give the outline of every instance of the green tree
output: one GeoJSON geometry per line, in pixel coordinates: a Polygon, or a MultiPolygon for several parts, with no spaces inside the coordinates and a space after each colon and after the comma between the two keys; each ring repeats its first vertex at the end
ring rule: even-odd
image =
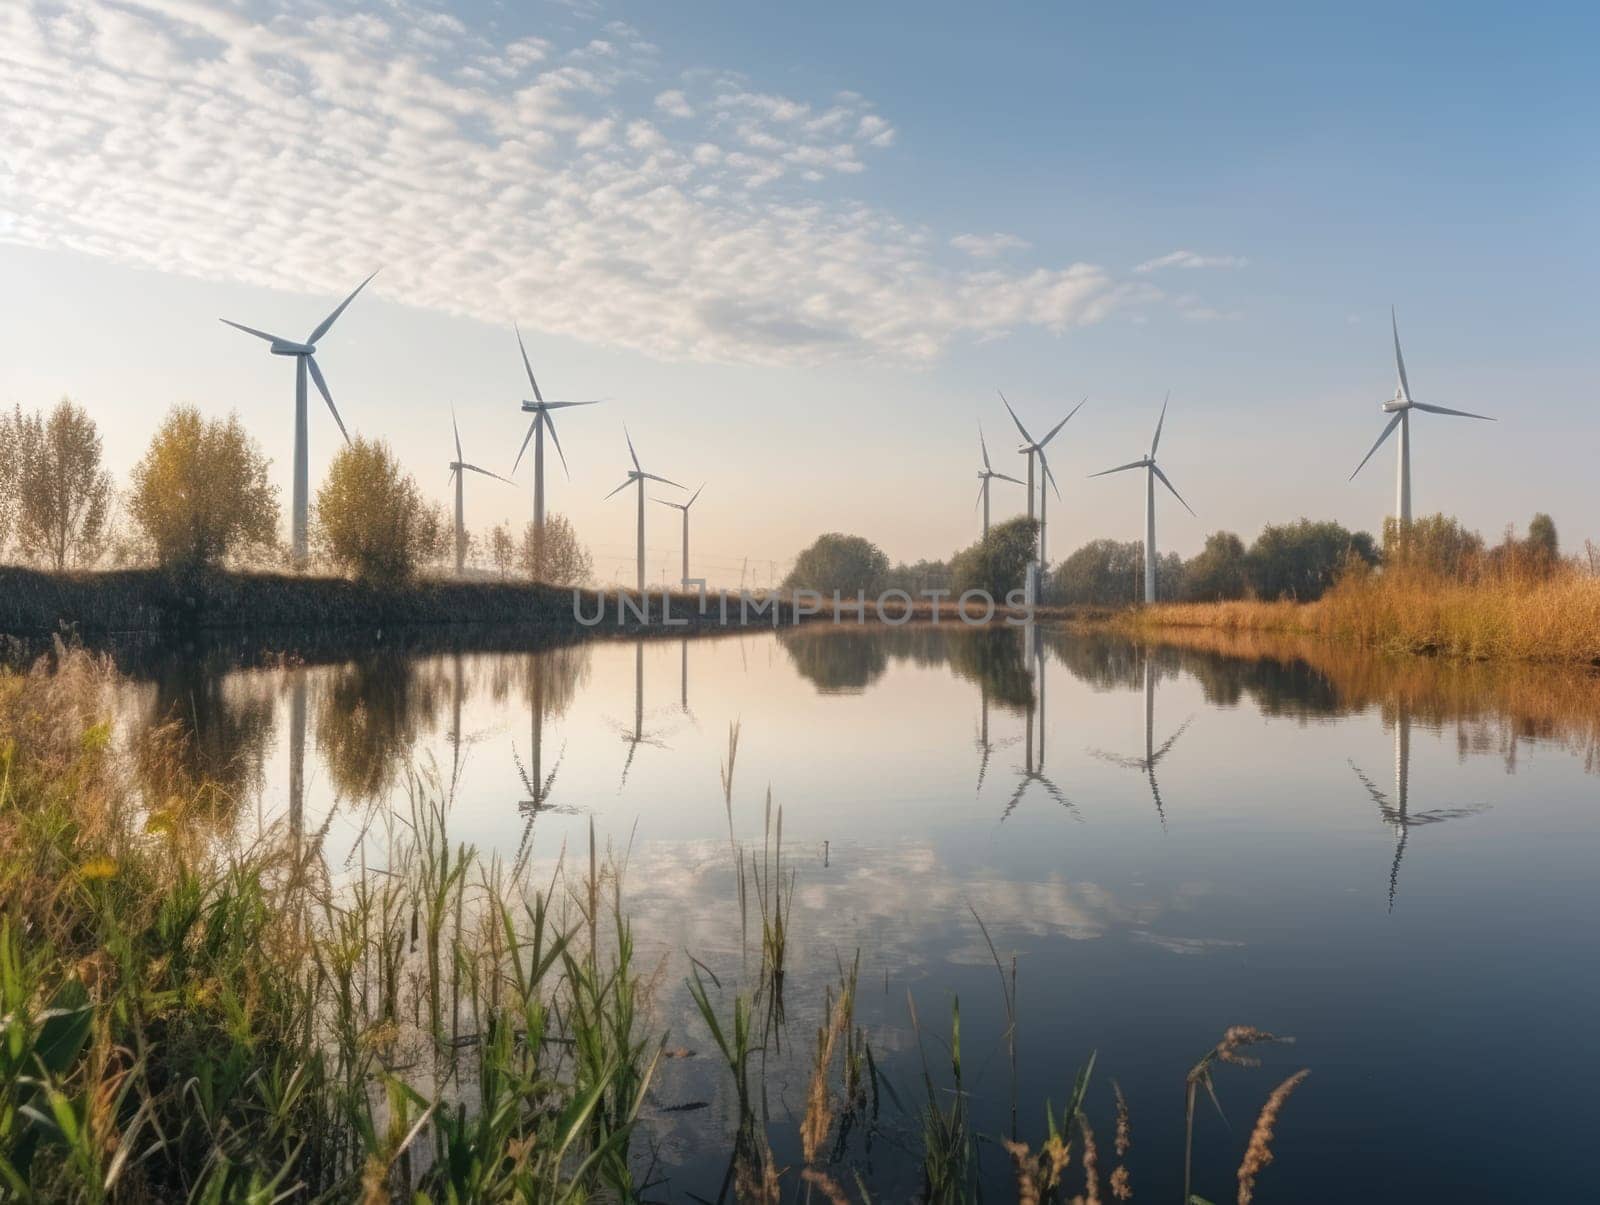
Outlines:
{"type": "MultiPolygon", "coordinates": [[[[1143,541],[1120,542],[1107,539],[1096,539],[1080,547],[1058,565],[1052,577],[1051,600],[1062,605],[1093,606],[1131,606],[1143,599],[1143,541]]],[[[1177,581],[1181,571],[1158,564],[1157,582],[1159,590],[1168,580],[1177,581]]]]}
{"type": "Polygon", "coordinates": [[[241,555],[270,550],[275,543],[279,518],[276,488],[268,482],[269,462],[233,413],[225,419],[204,419],[196,407],[181,405],[170,411],[143,458],[132,470],[128,512],[162,566],[189,569],[212,566],[241,555]]]}
{"type": "Polygon", "coordinates": [[[1202,551],[1185,565],[1181,594],[1187,599],[1207,602],[1243,598],[1248,585],[1246,548],[1239,536],[1230,532],[1217,532],[1208,536],[1202,551]]]}
{"type": "Polygon", "coordinates": [[[538,542],[535,524],[530,521],[525,527],[518,559],[522,571],[535,581],[557,586],[576,586],[585,584],[593,579],[593,566],[591,554],[578,538],[572,523],[563,515],[550,511],[546,516],[543,545],[538,542]]]}
{"type": "Polygon", "coordinates": [[[316,497],[315,534],[319,551],[340,569],[370,581],[393,584],[409,580],[437,544],[437,524],[411,476],[402,471],[386,443],[358,437],[337,454],[316,497]]]}
{"type": "Polygon", "coordinates": [[[1009,592],[1025,588],[1026,568],[1034,557],[1037,548],[1038,521],[1024,516],[1020,516],[991,527],[987,535],[952,558],[950,589],[958,596],[970,590],[984,590],[998,603],[1003,604],[1009,592]]]}
{"type": "Polygon", "coordinates": [[[1266,600],[1289,599],[1305,602],[1315,600],[1334,584],[1352,558],[1372,566],[1378,559],[1376,548],[1369,533],[1352,532],[1333,521],[1314,522],[1304,518],[1288,524],[1265,526],[1251,546],[1247,558],[1248,584],[1257,596],[1266,600]]]}
{"type": "Polygon", "coordinates": [[[869,599],[876,597],[882,590],[889,571],[889,559],[878,546],[861,537],[837,533],[826,533],[800,554],[782,585],[784,591],[811,590],[828,595],[837,590],[843,595],[852,596],[863,591],[869,599]]]}
{"type": "Polygon", "coordinates": [[[95,424],[83,409],[64,396],[49,414],[16,415],[14,485],[17,541],[24,556],[59,570],[94,562],[100,554],[110,515],[112,488],[110,475],[102,467],[102,443],[95,424]]]}

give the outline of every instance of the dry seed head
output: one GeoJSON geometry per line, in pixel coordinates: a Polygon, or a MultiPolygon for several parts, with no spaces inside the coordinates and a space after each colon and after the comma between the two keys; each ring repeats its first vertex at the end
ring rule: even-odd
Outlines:
{"type": "Polygon", "coordinates": [[[1256,1177],[1273,1159],[1270,1147],[1274,1134],[1274,1127],[1283,1106],[1290,1094],[1309,1074],[1309,1069],[1303,1069],[1282,1082],[1269,1096],[1261,1111],[1250,1139],[1245,1156],[1237,1172],[1239,1186],[1238,1205],[1251,1205],[1256,1177]]]}

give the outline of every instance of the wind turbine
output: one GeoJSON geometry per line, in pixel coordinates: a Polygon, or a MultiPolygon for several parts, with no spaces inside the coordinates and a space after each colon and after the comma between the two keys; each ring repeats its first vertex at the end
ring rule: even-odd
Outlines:
{"type": "Polygon", "coordinates": [[[637,589],[642,597],[645,590],[645,499],[644,484],[646,480],[657,481],[680,489],[684,487],[663,477],[644,472],[631,442],[631,438],[624,427],[625,435],[634,468],[630,470],[625,481],[604,497],[608,499],[635,482],[638,486],[637,507],[637,589]]]}
{"type": "Polygon", "coordinates": [[[1157,477],[1192,516],[1193,511],[1161,470],[1155,459],[1170,396],[1170,392],[1164,402],[1148,454],[1140,459],[1089,476],[1096,477],[1137,468],[1146,468],[1146,495],[1144,557],[1145,580],[1144,601],[1149,605],[1156,601],[1155,501],[1154,484],[1157,477]]]}
{"type": "Polygon", "coordinates": [[[689,510],[704,488],[704,482],[684,504],[661,499],[655,499],[662,505],[678,509],[682,512],[682,583],[686,589],[689,578],[689,510]]]}
{"type": "Polygon", "coordinates": [[[1155,680],[1153,659],[1147,653],[1144,659],[1143,678],[1145,729],[1144,757],[1140,758],[1125,758],[1099,750],[1091,750],[1092,754],[1102,760],[1130,769],[1138,770],[1147,777],[1161,826],[1166,829],[1164,806],[1155,774],[1156,768],[1194,720],[1193,715],[1186,719],[1163,745],[1156,748],[1153,737],[1155,680]]]}
{"type": "Polygon", "coordinates": [[[296,565],[303,568],[307,555],[308,477],[308,454],[307,377],[308,373],[325,401],[348,444],[349,436],[333,401],[325,379],[314,357],[317,342],[326,335],[337,319],[377,273],[373,272],[301,342],[274,335],[224,318],[223,323],[269,342],[271,354],[294,357],[296,361],[296,396],[292,507],[292,553],[296,565]]]}
{"type": "Polygon", "coordinates": [[[1025,768],[1020,772],[1017,786],[1002,814],[1002,823],[1013,813],[1032,783],[1037,782],[1043,786],[1048,796],[1081,820],[1076,807],[1053,780],[1045,775],[1045,655],[1039,631],[1031,621],[1024,629],[1023,638],[1035,667],[1034,672],[1037,678],[1038,760],[1034,760],[1034,734],[1035,702],[1031,691],[1026,709],[1025,768]]]}
{"type": "Polygon", "coordinates": [[[1380,790],[1352,760],[1350,766],[1379,809],[1381,817],[1393,830],[1396,844],[1390,875],[1388,899],[1388,911],[1393,912],[1398,888],[1398,876],[1410,830],[1414,827],[1446,821],[1478,813],[1484,810],[1483,805],[1440,809],[1417,813],[1409,812],[1409,794],[1411,729],[1412,723],[1409,709],[1402,704],[1395,725],[1395,791],[1392,797],[1380,790]]]}
{"type": "Polygon", "coordinates": [[[526,816],[526,823],[514,865],[518,874],[527,861],[534,823],[538,816],[546,810],[565,811],[569,809],[554,807],[549,801],[564,757],[565,745],[559,751],[554,765],[546,776],[542,768],[542,733],[544,710],[543,674],[548,664],[548,654],[530,653],[531,691],[531,729],[530,762],[525,766],[513,745],[512,756],[520,780],[529,797],[519,801],[519,811],[526,816]]]}
{"type": "Polygon", "coordinates": [[[1391,306],[1391,316],[1398,382],[1395,396],[1382,404],[1382,410],[1393,415],[1372,447],[1351,475],[1351,481],[1397,427],[1400,433],[1398,451],[1396,517],[1402,529],[1410,525],[1411,519],[1410,447],[1409,418],[1411,410],[1490,421],[1497,421],[1490,417],[1415,401],[1411,398],[1399,339],[1395,311],[1391,306]]]}
{"type": "Polygon", "coordinates": [[[982,503],[983,517],[983,536],[987,538],[990,526],[990,483],[994,478],[1018,484],[1024,484],[1019,479],[993,471],[980,423],[980,446],[982,454],[983,467],[977,474],[981,484],[977,501],[982,503]]]}
{"type": "Polygon", "coordinates": [[[534,416],[513,467],[513,475],[531,440],[534,444],[534,483],[535,565],[541,567],[545,522],[544,471],[544,431],[547,426],[569,481],[570,476],[551,412],[556,409],[596,404],[600,399],[581,401],[545,401],[536,380],[519,328],[514,324],[523,361],[534,396],[534,400],[522,400],[521,410],[534,416]]]}
{"type": "Polygon", "coordinates": [[[454,481],[455,501],[455,571],[458,576],[463,572],[466,541],[464,518],[464,471],[473,471],[509,484],[515,484],[508,479],[481,467],[464,461],[456,417],[452,407],[452,424],[455,443],[456,459],[450,463],[450,478],[454,481]]]}
{"type": "MultiPolygon", "coordinates": [[[[1034,440],[1020,421],[1002,393],[1001,398],[1012,418],[1024,441],[1018,452],[1028,457],[1028,518],[1034,518],[1034,457],[1038,456],[1043,472],[1043,477],[1056,491],[1059,499],[1060,493],[1044,455],[1044,448],[1085,403],[1086,398],[1076,406],[1040,440],[1034,440]]],[[[1039,487],[1040,501],[1040,527],[1038,541],[1038,559],[1042,564],[1045,553],[1045,524],[1044,481],[1039,487]]]]}

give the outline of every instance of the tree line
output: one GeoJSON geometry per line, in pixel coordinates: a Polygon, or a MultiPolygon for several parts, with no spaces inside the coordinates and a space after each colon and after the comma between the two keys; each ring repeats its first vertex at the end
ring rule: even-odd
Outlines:
{"type": "MultiPolygon", "coordinates": [[[[236,416],[206,418],[195,406],[177,405],[169,412],[120,493],[103,464],[103,441],[92,418],[68,397],[47,412],[0,411],[0,557],[57,571],[150,563],[180,574],[239,567],[282,568],[291,562],[281,537],[278,489],[268,478],[270,462],[236,416]]],[[[401,583],[427,569],[454,566],[454,519],[442,504],[428,501],[385,442],[357,437],[337,453],[312,503],[313,562],[326,569],[384,583],[401,583]]],[[[520,532],[503,523],[480,535],[467,533],[468,559],[507,579],[514,574],[553,584],[581,584],[593,578],[592,558],[567,518],[549,513],[542,545],[530,521],[520,532]]]]}
{"type": "MultiPolygon", "coordinates": [[[[1234,532],[1211,533],[1200,552],[1188,560],[1173,551],[1157,556],[1157,595],[1163,601],[1215,602],[1242,599],[1315,601],[1345,575],[1383,569],[1416,572],[1453,581],[1476,582],[1508,576],[1545,577],[1572,563],[1590,574],[1600,570],[1600,558],[1591,544],[1581,563],[1563,561],[1554,520],[1542,513],[1534,516],[1524,536],[1509,528],[1495,546],[1441,513],[1415,520],[1403,531],[1389,519],[1380,538],[1330,521],[1299,520],[1265,526],[1249,545],[1234,532]]],[[[934,589],[957,595],[980,588],[998,600],[1021,586],[1037,540],[1037,521],[1021,517],[991,527],[989,535],[943,561],[892,564],[884,551],[864,537],[835,532],[821,536],[799,556],[783,587],[873,597],[898,588],[917,598],[934,589]]],[[[1041,602],[1049,605],[1109,607],[1133,606],[1143,598],[1143,542],[1098,539],[1088,542],[1048,570],[1041,584],[1041,602]]]]}

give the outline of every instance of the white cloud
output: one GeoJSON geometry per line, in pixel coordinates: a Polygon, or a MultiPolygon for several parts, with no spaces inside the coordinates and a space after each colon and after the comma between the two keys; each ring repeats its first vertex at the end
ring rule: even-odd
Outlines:
{"type": "Polygon", "coordinates": [[[1205,255],[1187,250],[1178,250],[1141,263],[1134,270],[1140,273],[1147,273],[1167,268],[1197,269],[1214,268],[1238,268],[1246,266],[1249,261],[1243,257],[1228,255],[1205,255]]]}
{"type": "Polygon", "coordinates": [[[689,119],[695,115],[695,111],[689,103],[684,93],[679,90],[669,90],[661,93],[655,97],[655,106],[669,116],[681,119],[689,119]]]}
{"type": "Polygon", "coordinates": [[[994,258],[1007,251],[1027,249],[1030,245],[1026,240],[1014,235],[997,232],[989,235],[969,234],[958,235],[950,240],[952,246],[975,258],[982,259],[994,258]]]}
{"type": "Polygon", "coordinates": [[[379,21],[319,0],[283,0],[269,24],[200,0],[17,0],[0,6],[0,107],[30,119],[9,124],[0,183],[0,238],[210,279],[339,294],[381,264],[377,289],[409,304],[496,322],[519,311],[548,331],[666,358],[792,362],[838,356],[935,357],[954,339],[995,337],[1024,326],[1060,330],[1160,297],[1090,264],[954,271],[939,264],[929,232],[893,213],[818,191],[821,184],[863,172],[895,132],[858,94],[838,93],[821,106],[756,90],[723,73],[686,73],[687,90],[650,109],[676,118],[670,135],[621,102],[657,73],[655,49],[627,25],[564,50],[554,41],[531,37],[504,44],[406,0],[389,0],[379,21]]]}

